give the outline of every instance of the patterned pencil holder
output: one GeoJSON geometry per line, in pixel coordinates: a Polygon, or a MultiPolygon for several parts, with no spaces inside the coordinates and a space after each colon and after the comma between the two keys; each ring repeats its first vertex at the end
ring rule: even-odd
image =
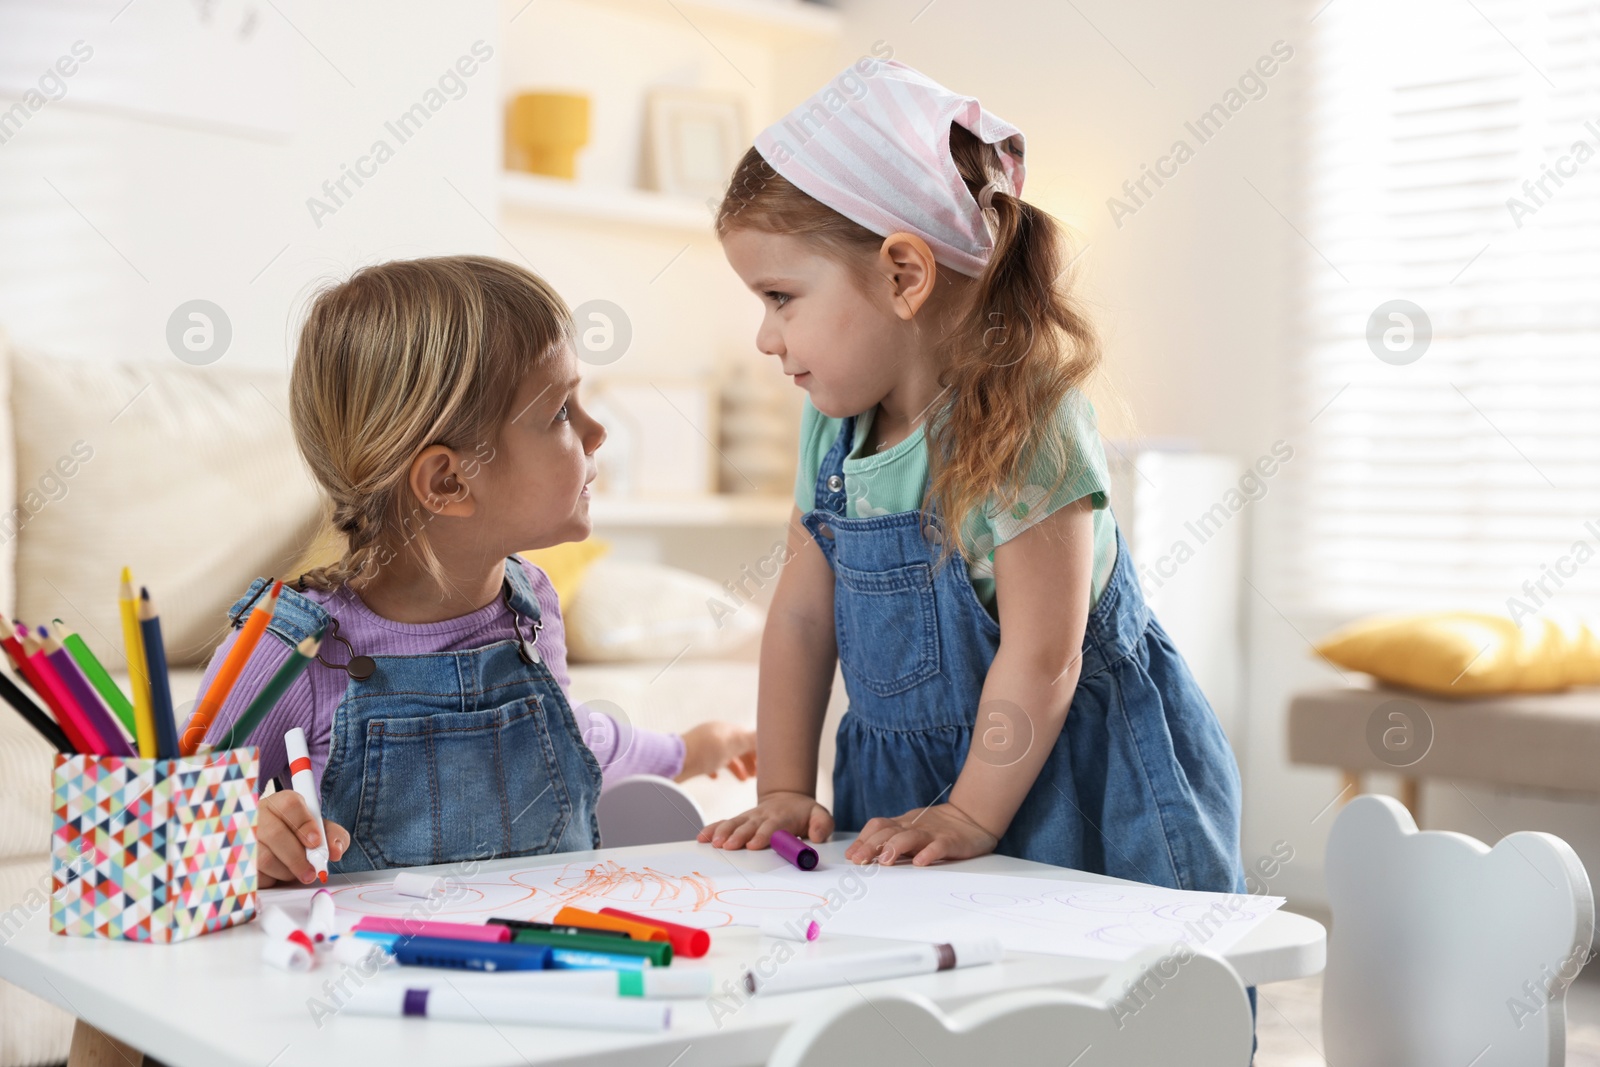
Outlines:
{"type": "Polygon", "coordinates": [[[256,836],[258,749],[250,747],[166,760],[90,755],[56,755],[53,774],[53,802],[51,932],[60,934],[140,941],[176,942],[247,921],[255,914],[257,885],[256,836]]]}

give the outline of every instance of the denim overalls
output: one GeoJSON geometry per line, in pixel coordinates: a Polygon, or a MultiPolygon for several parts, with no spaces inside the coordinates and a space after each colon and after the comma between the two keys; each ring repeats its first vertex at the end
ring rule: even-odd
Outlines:
{"type": "MultiPolygon", "coordinates": [[[[997,848],[997,853],[1179,889],[1242,893],[1245,887],[1239,852],[1241,780],[1221,726],[1185,664],[1144,602],[1120,531],[1113,574],[1087,621],[1081,676],[1061,735],[997,848]]],[[[938,567],[940,521],[920,511],[847,519],[843,463],[854,437],[855,417],[850,417],[819,468],[815,508],[802,519],[834,570],[835,634],[850,704],[838,727],[834,783],[836,829],[853,834],[874,816],[895,817],[945,800],[969,753],[982,688],[1000,641],[1000,628],[977,597],[960,556],[938,567]]]]}
{"type": "MultiPolygon", "coordinates": [[[[346,872],[599,848],[597,809],[603,773],[584,741],[564,695],[543,661],[524,662],[508,621],[506,639],[477,649],[418,655],[372,655],[376,670],[364,680],[352,676],[332,722],[330,748],[320,790],[323,815],[351,831],[351,846],[330,871],[346,872]]],[[[314,632],[331,617],[325,608],[285,584],[268,630],[292,646],[314,632]]],[[[511,557],[505,562],[511,604],[517,612],[537,623],[541,613],[524,569],[511,557]]],[[[236,624],[270,579],[257,579],[229,613],[236,624]]],[[[322,658],[343,664],[344,650],[325,636],[322,658]]],[[[308,670],[339,669],[313,662],[308,670]]]]}

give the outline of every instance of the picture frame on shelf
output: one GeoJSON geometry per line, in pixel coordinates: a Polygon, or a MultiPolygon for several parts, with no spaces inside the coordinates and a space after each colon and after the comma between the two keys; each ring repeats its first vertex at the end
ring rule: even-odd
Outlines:
{"type": "Polygon", "coordinates": [[[716,454],[712,443],[719,434],[717,390],[710,381],[695,379],[664,380],[607,376],[594,379],[587,387],[586,407],[607,428],[607,444],[596,453],[598,471],[593,492],[610,498],[697,498],[716,492],[716,454]]]}
{"type": "Polygon", "coordinates": [[[720,197],[729,176],[747,146],[743,100],[734,94],[694,89],[662,88],[649,91],[646,113],[646,174],[648,187],[660,192],[699,199],[720,197]]]}

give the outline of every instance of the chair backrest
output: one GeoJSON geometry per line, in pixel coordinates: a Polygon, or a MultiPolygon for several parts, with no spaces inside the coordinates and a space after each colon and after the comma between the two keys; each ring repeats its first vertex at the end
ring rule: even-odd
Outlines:
{"type": "Polygon", "coordinates": [[[842,1067],[855,1064],[916,1064],[931,1067],[969,1067],[974,1064],[1005,1064],[1009,1067],[1154,1067],[1168,1063],[1192,1067],[1241,1067],[1251,1059],[1254,1026],[1246,992],[1236,972],[1222,959],[1184,947],[1148,952],[1119,965],[1092,995],[1044,988],[996,994],[947,1014],[921,995],[890,993],[867,996],[845,987],[833,1008],[813,1013],[789,1028],[768,1060],[768,1067],[842,1067]]]}
{"type": "Polygon", "coordinates": [[[1511,833],[1492,848],[1459,832],[1419,831],[1406,808],[1390,797],[1364,794],[1343,808],[1330,832],[1325,874],[1332,914],[1323,997],[1323,1030],[1326,1054],[1330,1063],[1506,1067],[1555,1067],[1565,1062],[1565,990],[1588,958],[1595,927],[1592,890],[1585,869],[1570,846],[1550,833],[1511,833]]]}
{"type": "Polygon", "coordinates": [[[691,796],[671,779],[654,775],[637,775],[624,779],[601,793],[597,808],[603,848],[693,840],[705,824],[704,814],[691,796]]]}

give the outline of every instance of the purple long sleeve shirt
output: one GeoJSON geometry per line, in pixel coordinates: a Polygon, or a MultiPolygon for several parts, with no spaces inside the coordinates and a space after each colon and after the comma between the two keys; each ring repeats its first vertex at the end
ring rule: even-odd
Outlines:
{"type": "MultiPolygon", "coordinates": [[[[308,590],[303,595],[323,606],[335,601],[340,633],[359,655],[415,655],[474,649],[508,638],[512,631],[511,615],[502,597],[467,615],[433,623],[403,624],[374,614],[347,585],[331,592],[308,590]]],[[[253,737],[260,750],[260,782],[287,773],[284,734],[296,725],[305,731],[315,776],[319,786],[328,755],[333,715],[344,697],[348,680],[346,672],[313,664],[292,685],[256,729],[253,737]]],[[[672,778],[682,771],[685,745],[680,735],[632,728],[625,739],[616,722],[602,713],[574,707],[580,732],[600,763],[606,787],[633,774],[655,774],[672,778]]],[[[208,731],[206,742],[214,745],[291,655],[291,647],[273,634],[264,634],[208,731]]],[[[564,627],[555,590],[542,570],[517,556],[517,562],[526,568],[544,624],[536,640],[537,650],[565,695],[569,690],[564,627]]],[[[200,691],[204,694],[240,631],[232,628],[207,665],[200,691]]]]}

